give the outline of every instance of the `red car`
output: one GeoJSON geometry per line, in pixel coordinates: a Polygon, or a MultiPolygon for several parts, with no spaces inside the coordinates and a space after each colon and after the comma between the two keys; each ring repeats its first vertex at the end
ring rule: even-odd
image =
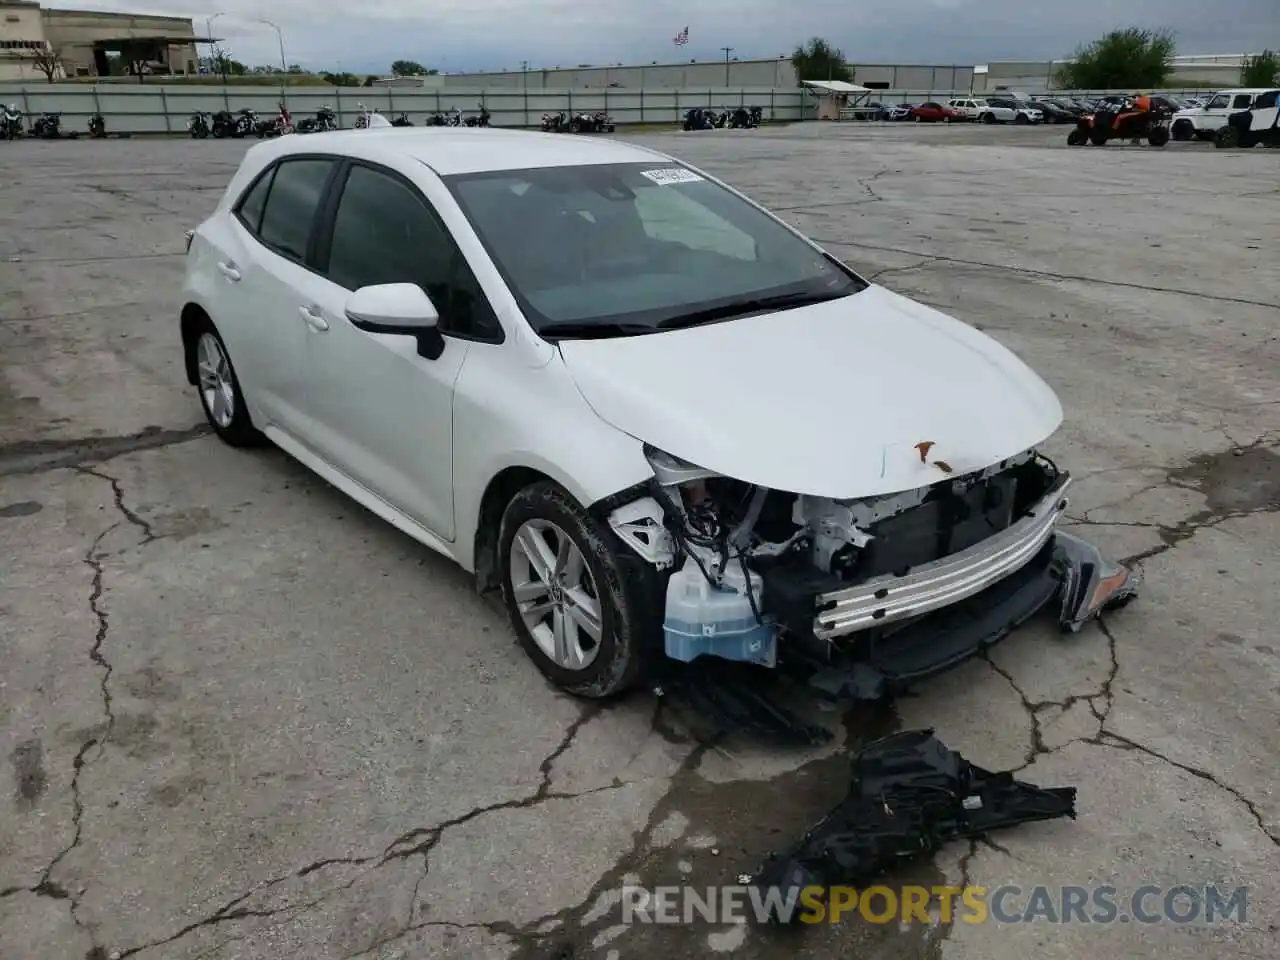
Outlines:
{"type": "Polygon", "coordinates": [[[960,111],[935,102],[927,102],[914,107],[910,112],[910,118],[916,122],[950,122],[964,119],[964,114],[960,111]]]}

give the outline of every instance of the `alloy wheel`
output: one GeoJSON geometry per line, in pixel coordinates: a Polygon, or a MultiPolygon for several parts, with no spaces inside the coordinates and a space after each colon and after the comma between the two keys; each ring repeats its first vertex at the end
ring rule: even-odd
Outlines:
{"type": "Polygon", "coordinates": [[[225,430],[231,425],[236,409],[236,398],[230,363],[220,342],[214,334],[207,332],[200,336],[197,347],[197,366],[201,396],[206,410],[216,426],[225,430]]]}
{"type": "Polygon", "coordinates": [[[541,651],[559,668],[572,671],[582,671],[594,661],[599,651],[603,627],[601,604],[595,582],[582,551],[562,528],[549,520],[531,519],[520,525],[512,542],[509,561],[512,594],[526,629],[541,651]]]}

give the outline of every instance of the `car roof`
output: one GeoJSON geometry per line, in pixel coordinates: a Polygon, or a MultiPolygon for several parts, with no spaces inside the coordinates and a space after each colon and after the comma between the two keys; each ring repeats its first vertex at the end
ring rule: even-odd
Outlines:
{"type": "Polygon", "coordinates": [[[377,162],[396,157],[409,157],[422,162],[441,176],[545,167],[619,163],[670,162],[670,157],[653,150],[611,138],[488,128],[445,127],[389,128],[347,130],[281,137],[258,147],[265,162],[296,153],[328,153],[377,162]]]}

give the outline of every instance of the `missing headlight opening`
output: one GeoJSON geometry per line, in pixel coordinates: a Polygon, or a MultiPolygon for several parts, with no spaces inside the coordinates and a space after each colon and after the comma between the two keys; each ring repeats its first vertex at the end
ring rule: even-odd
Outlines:
{"type": "MultiPolygon", "coordinates": [[[[1047,457],[1031,449],[976,472],[946,477],[914,490],[854,500],[837,500],[778,491],[725,477],[650,447],[645,449],[654,471],[649,497],[613,512],[613,527],[623,539],[668,575],[663,626],[666,656],[681,663],[708,657],[775,668],[781,662],[801,670],[819,691],[838,698],[873,699],[950,666],[992,644],[1057,598],[1063,630],[1074,631],[1106,607],[1119,606],[1136,594],[1138,574],[1105,558],[1087,543],[1056,531],[1071,479],[1047,457]]],[[[916,445],[926,463],[933,442],[916,445]]]]}

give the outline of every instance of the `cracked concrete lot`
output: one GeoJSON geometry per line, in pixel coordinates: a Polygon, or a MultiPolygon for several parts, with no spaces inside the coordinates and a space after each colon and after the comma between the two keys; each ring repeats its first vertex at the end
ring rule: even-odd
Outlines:
{"type": "Polygon", "coordinates": [[[1048,616],[889,708],[817,713],[839,736],[831,748],[785,751],[738,738],[698,739],[699,721],[646,693],[601,708],[550,691],[516,647],[496,603],[477,596],[461,572],[358,508],[276,451],[235,452],[209,437],[180,366],[177,326],[183,233],[211,211],[246,144],[132,141],[5,144],[0,219],[0,715],[6,774],[0,804],[0,958],[19,960],[280,960],[708,956],[975,960],[1274,957],[1280,879],[1280,640],[1276,633],[1280,547],[1280,284],[1275,267],[1280,205],[1273,151],[1222,152],[1203,147],[1066,149],[1065,130],[814,126],[646,137],[762,200],[872,278],[979,326],[1026,358],[1061,393],[1068,419],[1046,451],[1076,476],[1070,525],[1146,572],[1139,601],[1075,636],[1059,636],[1048,616]],[[870,924],[858,919],[782,933],[731,926],[620,926],[621,884],[732,883],[845,795],[843,747],[897,728],[927,726],[977,764],[1079,789],[1079,820],[1036,824],[947,849],[888,882],[1116,887],[1120,905],[1141,886],[1249,887],[1247,917],[1220,924],[870,924]]]}

